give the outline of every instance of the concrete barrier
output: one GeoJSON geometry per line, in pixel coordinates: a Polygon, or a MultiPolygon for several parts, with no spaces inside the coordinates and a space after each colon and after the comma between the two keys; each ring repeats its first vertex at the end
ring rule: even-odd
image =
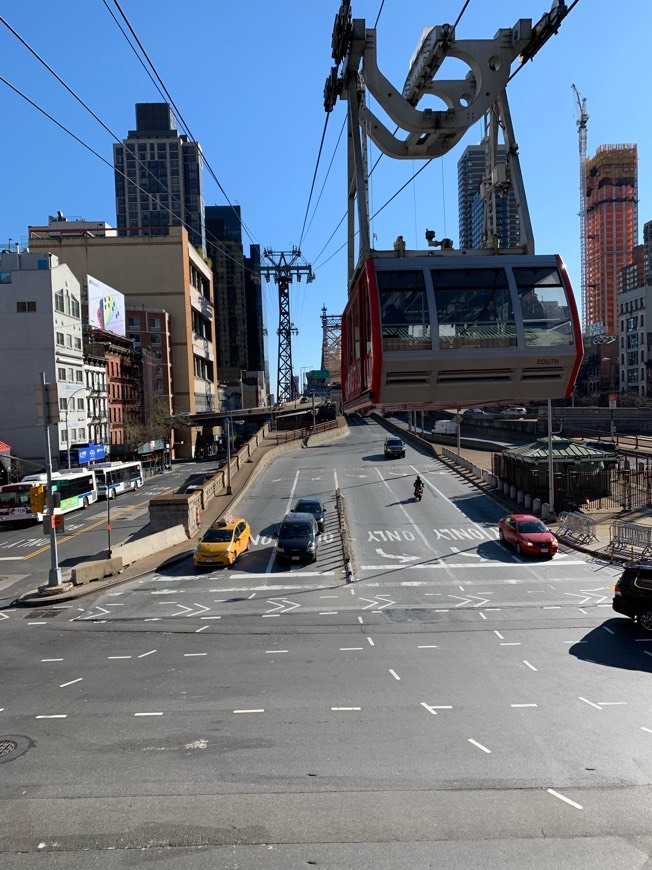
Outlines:
{"type": "Polygon", "coordinates": [[[123,569],[124,565],[121,557],[114,557],[110,559],[91,561],[83,563],[72,568],[71,573],[71,581],[74,586],[80,586],[95,581],[119,574],[123,569]]]}
{"type": "Polygon", "coordinates": [[[124,567],[138,560],[167,549],[188,540],[186,532],[183,525],[178,525],[155,533],[117,547],[113,551],[114,556],[121,558],[124,567]]]}

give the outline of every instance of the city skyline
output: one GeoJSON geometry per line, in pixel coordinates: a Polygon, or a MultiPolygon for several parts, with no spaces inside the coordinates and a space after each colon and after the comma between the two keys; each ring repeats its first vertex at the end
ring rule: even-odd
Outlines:
{"type": "MultiPolygon", "coordinates": [[[[136,5],[124,7],[231,203],[240,205],[246,229],[242,241],[285,250],[298,243],[318,278],[311,286],[295,284],[291,293],[292,319],[300,331],[292,343],[296,374],[303,367],[320,368],[322,304],[330,314],[342,313],[346,298],[345,226],[336,227],[346,208],[343,140],[334,151],[346,109],[339,103],[330,117],[310,208],[306,210],[325,116],[322,103],[323,84],[332,63],[329,44],[338,3],[297,11],[294,4],[284,3],[276,20],[270,21],[263,4],[255,1],[246,15],[237,9],[210,10],[192,1],[172,33],[165,16],[153,17],[136,5]],[[196,85],[212,76],[221,84],[208,93],[196,85]],[[192,64],[178,46],[193,43],[192,64]],[[293,81],[293,99],[287,98],[283,82],[293,81]],[[336,156],[325,184],[324,180],[333,152],[336,156]],[[278,52],[280,38],[291,50],[278,52]],[[232,99],[235,80],[241,99],[232,99]]],[[[643,32],[628,33],[627,45],[612,45],[613,21],[608,9],[596,9],[581,0],[562,24],[559,31],[508,85],[508,92],[538,253],[559,252],[567,263],[578,302],[580,297],[579,168],[574,82],[588,102],[588,154],[613,141],[639,145],[639,225],[652,216],[648,208],[652,158],[645,113],[638,112],[634,89],[626,86],[644,62],[643,32]],[[610,45],[609,65],[582,49],[588,43],[610,45]]],[[[0,244],[25,241],[28,224],[42,224],[56,211],[116,225],[113,171],[5,86],[8,125],[21,132],[6,145],[12,170],[5,182],[5,205],[0,222],[0,244]]],[[[97,113],[121,141],[133,124],[134,103],[162,101],[105,9],[77,5],[67,19],[44,5],[36,18],[21,9],[12,10],[10,23],[97,113]]],[[[456,163],[466,146],[481,141],[482,125],[477,123],[449,154],[432,164],[373,220],[376,245],[388,249],[400,233],[411,247],[423,247],[426,227],[458,241],[456,163]]],[[[5,27],[2,34],[6,78],[96,150],[110,165],[114,141],[52,78],[5,27]]],[[[408,10],[391,3],[353,2],[352,13],[372,26],[381,10],[377,28],[380,68],[399,87],[423,27],[455,20],[464,4],[448,0],[433,13],[429,3],[413,3],[408,10]]],[[[551,4],[530,0],[502,3],[500,10],[471,2],[458,25],[457,38],[488,38],[526,15],[536,22],[551,4]]],[[[421,166],[382,158],[369,185],[373,213],[379,209],[421,166]]],[[[272,286],[263,288],[266,321],[273,336],[278,320],[278,301],[272,286]]],[[[214,179],[204,171],[205,205],[224,205],[226,201],[214,179]]],[[[643,17],[646,7],[638,0],[627,5],[632,20],[643,17]]],[[[270,370],[275,371],[276,343],[270,340],[270,370]]]]}

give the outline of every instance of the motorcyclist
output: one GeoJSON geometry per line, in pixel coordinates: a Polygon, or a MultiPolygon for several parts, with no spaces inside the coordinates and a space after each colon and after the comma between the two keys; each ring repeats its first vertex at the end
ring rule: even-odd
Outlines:
{"type": "Polygon", "coordinates": [[[424,484],[422,480],[418,474],[414,482],[414,489],[415,497],[419,497],[423,492],[424,484]]]}

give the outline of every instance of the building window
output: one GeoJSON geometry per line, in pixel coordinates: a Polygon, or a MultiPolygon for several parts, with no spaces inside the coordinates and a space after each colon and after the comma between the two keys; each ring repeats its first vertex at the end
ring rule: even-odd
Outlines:
{"type": "Polygon", "coordinates": [[[55,292],[55,310],[59,312],[64,312],[64,293],[62,289],[55,292]]]}
{"type": "Polygon", "coordinates": [[[80,410],[84,410],[84,399],[82,398],[77,398],[77,409],[80,410]]]}
{"type": "Polygon", "coordinates": [[[60,410],[65,411],[67,410],[67,400],[64,398],[60,398],[59,401],[59,406],[60,410]]]}
{"type": "Polygon", "coordinates": [[[84,427],[82,427],[78,429],[78,437],[80,441],[85,441],[86,437],[86,431],[84,427]]]}
{"type": "Polygon", "coordinates": [[[150,331],[160,331],[161,327],[161,318],[150,318],[149,325],[150,331]]]}
{"type": "Polygon", "coordinates": [[[74,341],[74,345],[75,349],[80,350],[82,349],[82,343],[81,338],[75,336],[74,341]]]}
{"type": "Polygon", "coordinates": [[[56,344],[59,346],[64,346],[65,341],[64,337],[64,333],[58,332],[56,334],[56,344]]]}
{"type": "Polygon", "coordinates": [[[68,348],[72,348],[72,337],[70,334],[66,334],[66,344],[68,348]]]}
{"type": "Polygon", "coordinates": [[[57,379],[60,381],[66,381],[66,369],[63,367],[58,367],[57,372],[57,379]]]}
{"type": "Polygon", "coordinates": [[[129,333],[128,337],[135,343],[133,344],[140,345],[141,343],[141,337],[140,333],[129,333]]]}
{"type": "Polygon", "coordinates": [[[64,429],[62,429],[60,435],[60,439],[62,443],[66,443],[67,441],[67,432],[64,427],[64,429]]]}
{"type": "Polygon", "coordinates": [[[77,370],[76,373],[76,381],[81,383],[82,381],[83,383],[83,371],[81,370],[77,370]]]}
{"type": "Polygon", "coordinates": [[[17,304],[17,313],[29,313],[36,312],[36,301],[18,301],[17,304]]]}

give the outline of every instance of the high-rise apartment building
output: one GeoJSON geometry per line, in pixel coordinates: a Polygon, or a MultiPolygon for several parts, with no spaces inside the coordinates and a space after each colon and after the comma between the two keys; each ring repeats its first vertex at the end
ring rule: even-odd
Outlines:
{"type": "Polygon", "coordinates": [[[247,369],[248,360],[247,349],[247,310],[244,283],[244,255],[242,241],[240,206],[207,206],[205,212],[208,257],[212,263],[216,327],[218,339],[218,368],[219,378],[221,382],[239,381],[242,372],[247,369]]]}
{"type": "Polygon", "coordinates": [[[122,143],[113,145],[115,178],[117,225],[120,235],[146,235],[150,236],[167,235],[171,226],[183,226],[187,229],[192,246],[205,249],[203,188],[202,181],[203,157],[199,143],[189,141],[186,135],[178,133],[176,120],[169,103],[138,103],[136,107],[136,129],[129,131],[128,136],[122,143]]]}
{"type": "Polygon", "coordinates": [[[618,277],[620,270],[631,262],[631,253],[638,241],[638,166],[636,145],[603,145],[598,148],[595,155],[586,161],[586,278],[584,318],[588,333],[594,334],[618,335],[618,277]]]}
{"type": "Polygon", "coordinates": [[[243,247],[241,214],[239,206],[208,206],[206,210],[206,230],[208,255],[212,262],[215,309],[218,335],[218,372],[220,380],[225,383],[239,381],[244,372],[265,372],[265,378],[261,379],[260,388],[265,395],[269,384],[268,367],[265,358],[265,338],[261,283],[260,278],[260,249],[258,245],[251,245],[249,257],[245,256],[243,247]]]}
{"type": "MultiPolygon", "coordinates": [[[[459,248],[484,248],[484,200],[482,196],[482,183],[486,173],[486,161],[485,146],[481,144],[467,147],[458,162],[458,192],[459,248]]],[[[518,210],[513,190],[511,186],[507,195],[496,199],[497,222],[500,247],[517,247],[520,243],[520,227],[518,210]]],[[[497,149],[497,161],[500,166],[506,165],[506,147],[500,144],[497,149]]]]}

